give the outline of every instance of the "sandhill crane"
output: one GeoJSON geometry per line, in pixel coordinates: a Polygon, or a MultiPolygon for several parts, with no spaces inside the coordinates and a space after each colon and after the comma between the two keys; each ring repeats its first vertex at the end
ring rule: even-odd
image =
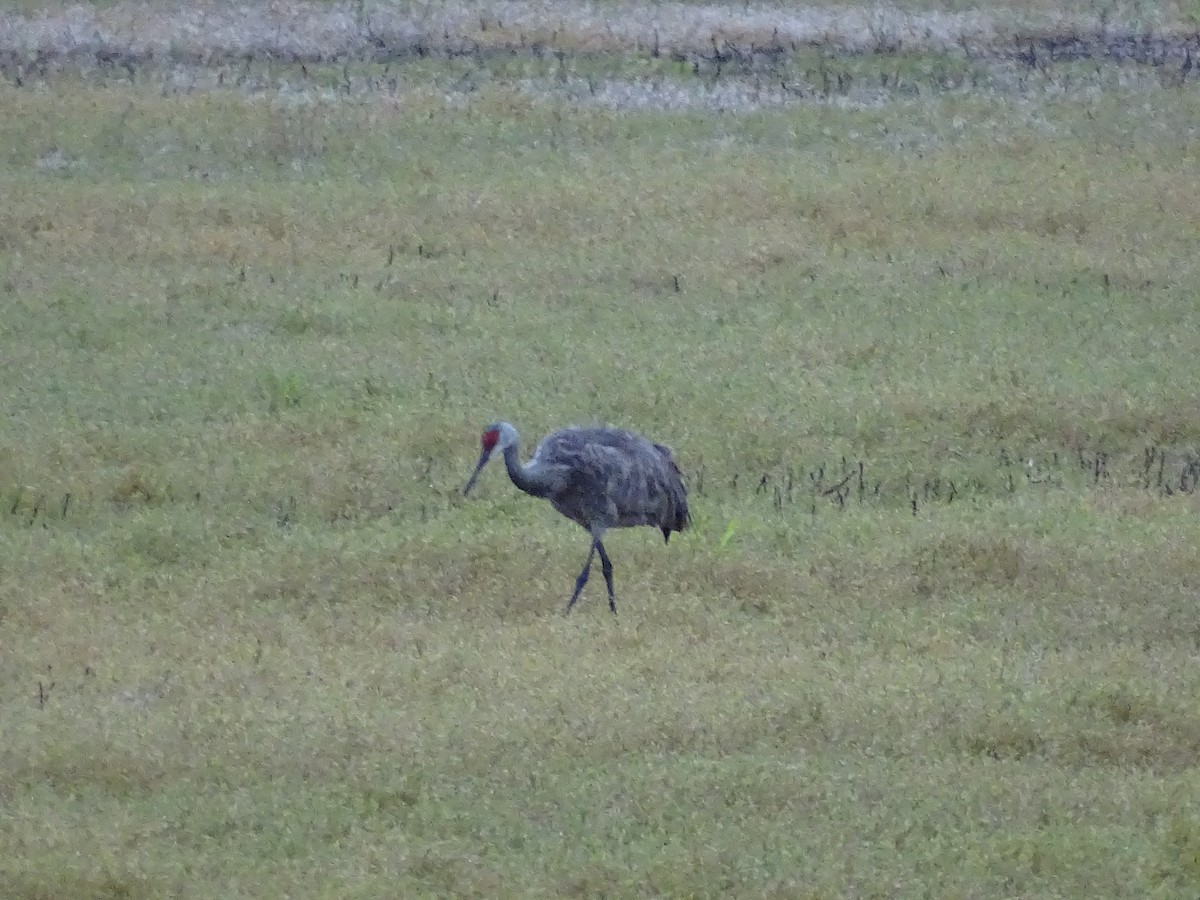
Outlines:
{"type": "Polygon", "coordinates": [[[594,556],[598,551],[607,588],[610,611],[616,615],[611,562],[602,541],[605,529],[646,525],[660,528],[666,543],[672,531],[682,531],[690,525],[686,487],[669,448],[631,432],[609,427],[570,427],[548,434],[538,446],[529,464],[521,465],[518,455],[518,432],[506,421],[490,424],[482,433],[480,459],[463,492],[466,496],[495,450],[501,449],[508,473],[514,485],[532,496],[548,499],[557,511],[589,531],[592,538],[589,554],[567,605],[569,613],[587,581],[594,556]]]}

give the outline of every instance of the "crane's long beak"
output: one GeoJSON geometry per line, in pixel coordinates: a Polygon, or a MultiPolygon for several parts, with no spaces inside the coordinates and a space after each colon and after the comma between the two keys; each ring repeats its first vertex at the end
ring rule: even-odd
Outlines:
{"type": "Polygon", "coordinates": [[[490,458],[491,454],[491,450],[482,450],[479,460],[475,469],[469,480],[463,490],[464,496],[467,495],[473,486],[479,474],[490,458]]]}

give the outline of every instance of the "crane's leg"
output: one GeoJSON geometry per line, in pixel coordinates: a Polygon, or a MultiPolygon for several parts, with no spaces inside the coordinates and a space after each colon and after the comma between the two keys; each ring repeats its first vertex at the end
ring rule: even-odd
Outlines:
{"type": "Polygon", "coordinates": [[[611,612],[615,617],[616,609],[612,576],[613,572],[611,561],[607,554],[602,542],[597,539],[594,545],[598,551],[600,556],[603,574],[605,578],[608,594],[608,599],[611,612]]]}
{"type": "MultiPolygon", "coordinates": [[[[594,537],[588,557],[582,570],[576,581],[574,591],[568,603],[566,610],[569,613],[579,596],[588,579],[590,571],[590,567],[598,545],[598,542],[594,537]]],[[[603,550],[602,555],[603,560],[603,550]]]]}

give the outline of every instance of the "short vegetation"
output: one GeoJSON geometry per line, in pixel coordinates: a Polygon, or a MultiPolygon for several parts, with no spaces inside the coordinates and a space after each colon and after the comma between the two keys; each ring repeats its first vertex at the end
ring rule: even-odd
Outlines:
{"type": "Polygon", "coordinates": [[[985,46],[766,47],[753,37],[670,48],[666,32],[609,48],[579,40],[338,58],[117,58],[14,49],[0,78],[0,894],[5,897],[748,896],[809,897],[1194,897],[1200,894],[1200,492],[1200,207],[1195,200],[1200,105],[1183,7],[1165,24],[1129,7],[1094,25],[1140,36],[1131,51],[1068,51],[1050,35],[985,46]],[[694,527],[666,546],[648,529],[612,532],[621,615],[610,615],[599,579],[562,615],[587,537],[490,468],[464,501],[482,426],[501,417],[531,439],[565,423],[612,422],[671,445],[689,481],[694,527]]]}

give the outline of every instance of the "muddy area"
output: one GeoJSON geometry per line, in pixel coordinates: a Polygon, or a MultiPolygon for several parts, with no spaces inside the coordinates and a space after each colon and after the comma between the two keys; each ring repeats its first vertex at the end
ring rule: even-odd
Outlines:
{"type": "Polygon", "coordinates": [[[503,2],[489,5],[265,2],[239,4],[201,0],[169,10],[150,4],[122,2],[98,8],[78,6],[38,14],[0,13],[0,78],[20,88],[72,73],[99,79],[148,79],[170,91],[236,86],[246,90],[339,93],[402,92],[423,81],[452,94],[469,93],[488,81],[611,108],[675,108],[749,109],[818,101],[873,105],[901,97],[959,89],[1027,90],[1035,86],[1141,81],[1160,86],[1195,83],[1194,58],[1200,56],[1200,32],[1169,21],[1142,23],[1109,21],[1106,14],[1022,14],[1009,11],[912,12],[877,6],[866,9],[670,3],[503,2]],[[662,64],[650,71],[625,72],[622,60],[651,60],[662,64]],[[451,62],[446,79],[435,68],[412,69],[406,62],[451,62]],[[313,68],[341,67],[341,79],[316,78],[313,68]],[[513,59],[529,61],[523,72],[512,73],[513,59]]]}

